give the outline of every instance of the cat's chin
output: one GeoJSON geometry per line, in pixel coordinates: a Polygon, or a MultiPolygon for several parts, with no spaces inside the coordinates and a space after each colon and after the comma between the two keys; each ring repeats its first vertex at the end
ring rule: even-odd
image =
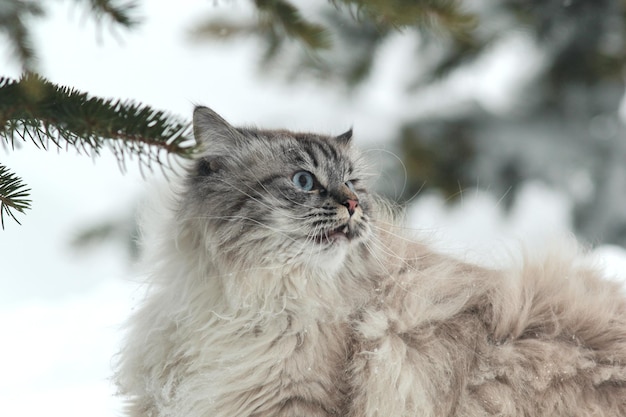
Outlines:
{"type": "Polygon", "coordinates": [[[328,248],[332,248],[338,245],[347,245],[359,238],[354,228],[348,224],[345,224],[313,237],[312,241],[319,246],[325,249],[328,248]]]}
{"type": "Polygon", "coordinates": [[[355,237],[348,233],[347,226],[343,226],[321,235],[316,236],[313,240],[316,244],[324,246],[332,246],[337,244],[348,243],[355,237]]]}
{"type": "Polygon", "coordinates": [[[343,267],[350,251],[362,241],[363,237],[353,233],[347,233],[339,231],[335,231],[324,235],[318,239],[314,240],[314,244],[310,245],[311,250],[306,257],[306,263],[308,268],[320,269],[333,275],[343,267]]]}
{"type": "Polygon", "coordinates": [[[316,258],[314,263],[308,263],[309,267],[313,266],[314,267],[322,270],[333,275],[342,267],[346,258],[349,248],[349,241],[345,238],[338,238],[335,242],[323,245],[322,250],[318,251],[314,258],[316,258]]]}

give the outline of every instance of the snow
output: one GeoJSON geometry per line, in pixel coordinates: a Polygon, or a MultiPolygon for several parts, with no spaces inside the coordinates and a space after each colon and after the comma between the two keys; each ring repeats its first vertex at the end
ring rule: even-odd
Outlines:
{"type": "Polygon", "coordinates": [[[119,279],[110,279],[88,291],[61,298],[36,301],[26,301],[17,306],[0,310],[0,321],[5,337],[0,348],[0,364],[4,377],[0,383],[2,416],[13,416],[70,415],[112,416],[120,414],[120,400],[113,395],[113,388],[109,381],[111,357],[116,352],[120,337],[119,325],[127,315],[131,304],[129,295],[135,291],[132,286],[119,279]]]}
{"type": "Polygon", "coordinates": [[[440,250],[453,255],[462,256],[471,261],[498,267],[499,261],[506,262],[511,253],[523,249],[537,254],[549,250],[560,241],[568,241],[572,239],[571,224],[571,206],[564,195],[540,183],[528,182],[519,191],[508,213],[501,204],[502,199],[481,190],[469,190],[462,193],[461,203],[449,207],[441,196],[430,194],[417,199],[409,208],[408,215],[410,223],[420,237],[427,239],[440,250]]]}
{"type": "MultiPolygon", "coordinates": [[[[124,175],[111,155],[92,159],[69,152],[43,152],[26,143],[23,149],[2,153],[2,161],[32,186],[33,210],[21,217],[22,227],[7,220],[6,230],[0,232],[0,326],[3,330],[0,359],[3,377],[0,383],[0,415],[15,417],[29,416],[98,417],[121,415],[122,403],[110,382],[111,364],[121,338],[121,325],[140,298],[136,276],[121,248],[109,245],[94,252],[76,252],[68,248],[70,238],[81,227],[103,217],[126,214],[149,187],[131,160],[124,175]]],[[[143,2],[147,19],[138,31],[122,35],[118,42],[104,30],[99,43],[91,23],[78,24],[78,11],[68,12],[65,2],[52,8],[53,18],[39,25],[36,36],[45,75],[55,82],[70,85],[98,95],[134,99],[187,117],[196,102],[213,107],[233,123],[341,133],[353,124],[358,144],[386,147],[384,139],[404,116],[406,104],[417,105],[394,87],[387,72],[402,67],[402,59],[394,66],[393,48],[403,48],[401,38],[392,39],[382,52],[385,64],[376,70],[369,88],[361,88],[350,101],[340,91],[308,85],[286,86],[256,73],[257,46],[254,41],[198,46],[186,41],[185,31],[198,16],[212,9],[212,2],[189,0],[182,2],[143,2]]],[[[441,196],[429,194],[418,197],[408,212],[411,225],[440,249],[486,263],[521,242],[538,250],[571,233],[571,204],[562,194],[539,183],[528,183],[517,195],[510,215],[505,214],[499,197],[466,189],[459,204],[449,207],[441,196]]],[[[593,252],[609,278],[623,280],[626,274],[626,252],[620,247],[603,246],[593,252]]],[[[220,7],[243,7],[235,2],[219,2],[220,7]]],[[[18,75],[8,64],[2,75],[18,75]]]]}

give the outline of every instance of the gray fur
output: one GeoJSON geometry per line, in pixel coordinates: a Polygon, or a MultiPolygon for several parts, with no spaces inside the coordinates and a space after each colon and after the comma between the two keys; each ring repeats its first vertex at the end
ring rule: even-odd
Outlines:
{"type": "Polygon", "coordinates": [[[405,236],[384,203],[367,192],[365,168],[357,151],[351,145],[351,131],[336,137],[280,131],[235,128],[211,110],[200,106],[194,113],[194,132],[204,151],[190,166],[173,208],[149,243],[150,290],[143,305],[130,321],[126,343],[119,356],[116,381],[129,402],[130,416],[175,417],[335,416],[360,417],[457,416],[626,416],[626,301],[616,285],[603,281],[595,270],[580,263],[577,251],[562,248],[539,261],[528,260],[510,269],[490,270],[442,256],[405,236]],[[294,181],[294,174],[303,170],[316,175],[312,191],[302,191],[294,181]]]}

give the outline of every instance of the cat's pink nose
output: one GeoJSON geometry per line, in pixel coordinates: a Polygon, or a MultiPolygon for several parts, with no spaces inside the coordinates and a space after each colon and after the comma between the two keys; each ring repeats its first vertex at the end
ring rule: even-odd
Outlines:
{"type": "Polygon", "coordinates": [[[348,210],[350,216],[352,216],[358,206],[358,200],[351,199],[347,199],[343,204],[348,210]]]}

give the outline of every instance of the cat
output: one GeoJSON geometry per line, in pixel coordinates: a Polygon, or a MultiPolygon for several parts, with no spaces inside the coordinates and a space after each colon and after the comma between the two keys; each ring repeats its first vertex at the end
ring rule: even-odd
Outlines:
{"type": "Polygon", "coordinates": [[[117,359],[116,379],[120,394],[127,398],[130,417],[266,417],[551,416],[626,416],[626,301],[620,285],[603,280],[595,269],[584,264],[575,250],[547,254],[542,262],[528,260],[506,269],[491,269],[450,258],[407,236],[395,208],[368,190],[369,167],[352,143],[352,130],[338,136],[233,127],[214,111],[198,106],[193,116],[194,134],[201,151],[188,168],[166,218],[154,236],[147,234],[149,291],[142,305],[129,321],[128,334],[117,359]]]}

